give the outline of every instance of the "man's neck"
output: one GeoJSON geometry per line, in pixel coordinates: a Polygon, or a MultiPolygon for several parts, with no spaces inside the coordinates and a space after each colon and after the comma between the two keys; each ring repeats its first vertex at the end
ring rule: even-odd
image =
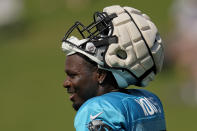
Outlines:
{"type": "Polygon", "coordinates": [[[99,85],[99,87],[97,95],[98,96],[111,92],[115,91],[113,90],[118,90],[118,88],[116,88],[110,85],[99,85]]]}

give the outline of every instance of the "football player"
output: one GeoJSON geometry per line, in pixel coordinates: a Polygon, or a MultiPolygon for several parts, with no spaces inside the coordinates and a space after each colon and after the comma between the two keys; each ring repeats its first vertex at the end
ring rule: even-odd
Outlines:
{"type": "Polygon", "coordinates": [[[138,10],[131,7],[122,7],[117,5],[104,8],[102,12],[95,12],[93,16],[93,21],[90,25],[86,26],[80,22],[76,22],[68,31],[63,39],[62,48],[66,55],[65,72],[67,75],[64,85],[70,95],[70,99],[73,103],[73,107],[77,112],[74,122],[74,125],[77,131],[165,131],[166,129],[163,107],[158,97],[154,94],[143,89],[126,89],[128,86],[133,85],[143,87],[147,86],[149,82],[153,80],[156,74],[160,73],[162,66],[164,57],[162,41],[156,27],[147,15],[138,10]]]}

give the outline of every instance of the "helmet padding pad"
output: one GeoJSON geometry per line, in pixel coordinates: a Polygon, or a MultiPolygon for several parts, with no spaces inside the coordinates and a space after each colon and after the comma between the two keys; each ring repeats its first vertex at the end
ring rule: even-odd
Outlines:
{"type": "Polygon", "coordinates": [[[128,70],[133,73],[136,77],[140,77],[148,70],[155,66],[156,70],[156,72],[153,71],[149,74],[143,79],[141,85],[145,87],[148,83],[148,82],[154,79],[155,73],[159,72],[161,69],[163,62],[163,58],[164,60],[162,41],[158,33],[158,31],[155,25],[154,24],[146,14],[142,14],[139,10],[129,7],[112,6],[108,7],[107,7],[102,10],[108,14],[116,13],[119,16],[115,18],[112,21],[114,28],[113,35],[116,35],[118,38],[118,44],[116,43],[112,43],[108,48],[105,55],[105,61],[108,66],[114,68],[122,68],[128,70]],[[124,50],[122,51],[126,52],[127,57],[123,59],[118,56],[116,52],[120,50],[124,50]]]}

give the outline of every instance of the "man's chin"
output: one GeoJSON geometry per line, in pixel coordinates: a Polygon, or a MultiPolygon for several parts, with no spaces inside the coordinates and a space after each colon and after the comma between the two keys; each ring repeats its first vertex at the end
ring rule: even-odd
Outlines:
{"type": "Polygon", "coordinates": [[[88,101],[88,98],[85,99],[80,101],[75,101],[77,100],[73,101],[75,100],[71,101],[73,102],[72,106],[77,112],[79,109],[83,104],[87,99],[88,101]]]}
{"type": "Polygon", "coordinates": [[[78,111],[81,106],[81,104],[74,104],[73,102],[72,106],[76,112],[77,111],[78,111]]]}

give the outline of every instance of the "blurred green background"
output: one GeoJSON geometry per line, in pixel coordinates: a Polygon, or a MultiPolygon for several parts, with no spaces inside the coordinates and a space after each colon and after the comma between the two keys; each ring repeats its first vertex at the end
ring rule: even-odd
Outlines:
{"type": "MultiPolygon", "coordinates": [[[[71,103],[62,85],[65,78],[64,69],[64,63],[65,57],[61,50],[61,40],[68,29],[76,20],[78,20],[86,24],[91,22],[93,13],[96,11],[102,11],[103,8],[107,6],[116,4],[124,6],[131,6],[141,10],[150,16],[159,29],[164,41],[167,39],[173,25],[169,17],[169,11],[173,0],[96,0],[24,0],[22,1],[18,0],[22,5],[22,10],[19,16],[15,21],[1,25],[0,28],[0,131],[70,131],[74,130],[73,123],[75,112],[72,108],[71,103]]],[[[189,105],[183,102],[180,95],[180,91],[179,87],[181,82],[185,79],[185,73],[173,66],[168,67],[165,64],[163,72],[157,76],[155,82],[152,82],[146,89],[155,92],[161,99],[164,106],[168,131],[196,131],[195,118],[197,111],[197,105],[189,105]]],[[[167,42],[164,46],[168,46],[167,42]]]]}

